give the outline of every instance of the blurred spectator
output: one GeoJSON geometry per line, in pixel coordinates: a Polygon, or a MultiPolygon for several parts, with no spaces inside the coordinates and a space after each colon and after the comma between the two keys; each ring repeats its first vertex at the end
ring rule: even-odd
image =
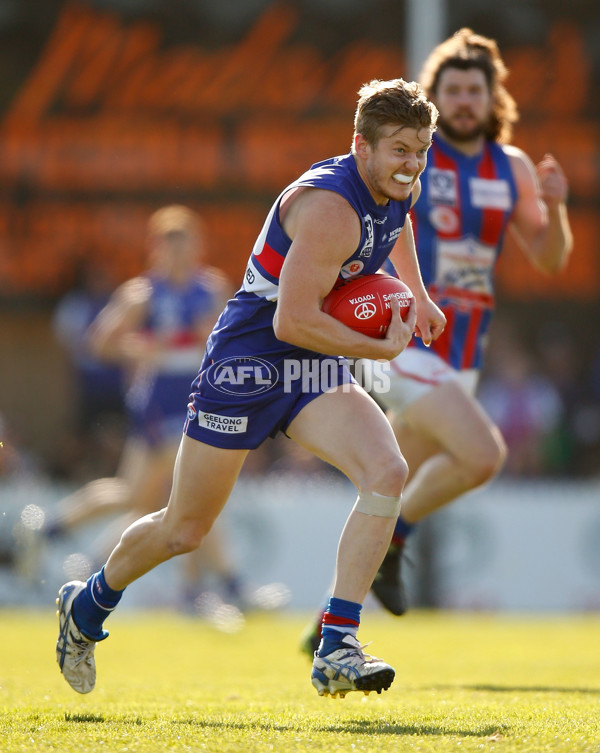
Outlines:
{"type": "Polygon", "coordinates": [[[75,430],[70,448],[66,450],[63,473],[80,481],[95,476],[113,473],[117,463],[123,440],[124,424],[122,370],[118,365],[101,361],[92,354],[88,338],[88,328],[107,302],[115,286],[115,281],[101,261],[82,261],[77,274],[77,285],[58,302],[53,317],[53,329],[58,342],[64,347],[72,364],[76,398],[75,405],[75,430]]]}
{"type": "Polygon", "coordinates": [[[22,445],[18,436],[13,426],[9,425],[4,415],[0,412],[0,480],[4,481],[30,475],[36,475],[40,473],[40,466],[37,458],[26,450],[22,445]]]}
{"type": "Polygon", "coordinates": [[[490,368],[480,386],[479,397],[485,409],[500,429],[509,451],[503,472],[511,475],[530,476],[544,475],[547,471],[546,442],[555,433],[561,421],[564,410],[559,392],[548,377],[538,372],[534,359],[513,334],[507,324],[496,327],[494,345],[490,358],[490,368]]]}
{"type": "Polygon", "coordinates": [[[540,329],[537,340],[537,349],[541,368],[558,391],[564,409],[557,430],[546,446],[549,465],[554,473],[577,476],[598,473],[600,456],[600,393],[594,393],[593,366],[590,378],[586,370],[583,351],[567,325],[562,322],[550,321],[540,329]]]}

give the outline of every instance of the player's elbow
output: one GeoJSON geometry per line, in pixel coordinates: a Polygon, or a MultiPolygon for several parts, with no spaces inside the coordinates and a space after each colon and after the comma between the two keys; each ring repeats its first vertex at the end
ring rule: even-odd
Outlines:
{"type": "Polygon", "coordinates": [[[279,340],[285,340],[286,330],[286,324],[285,317],[281,315],[279,309],[276,309],[275,314],[273,320],[273,327],[275,335],[279,340]]]}
{"type": "Polygon", "coordinates": [[[275,334],[278,340],[294,344],[298,337],[299,332],[301,331],[302,321],[294,312],[288,309],[284,309],[278,306],[275,313],[273,321],[273,326],[275,334]]]}

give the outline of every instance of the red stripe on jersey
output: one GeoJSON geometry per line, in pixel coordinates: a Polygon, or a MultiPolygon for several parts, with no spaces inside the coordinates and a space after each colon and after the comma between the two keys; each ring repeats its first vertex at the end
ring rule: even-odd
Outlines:
{"type": "Polygon", "coordinates": [[[462,222],[460,196],[459,173],[458,167],[456,161],[434,146],[434,156],[433,165],[440,170],[449,170],[453,172],[455,177],[455,190],[456,204],[451,206],[447,206],[447,209],[455,214],[458,221],[454,225],[456,230],[450,231],[444,230],[440,228],[436,229],[439,237],[444,238],[460,238],[462,231],[462,222]]]}
{"type": "Polygon", "coordinates": [[[266,243],[265,243],[260,254],[255,257],[260,265],[268,274],[277,279],[279,279],[282,266],[285,258],[266,243]]]}
{"type": "MultiPolygon", "coordinates": [[[[488,208],[482,208],[482,217],[481,232],[480,236],[482,243],[491,246],[497,246],[501,235],[504,218],[504,211],[500,209],[488,208]]],[[[479,178],[490,179],[497,179],[497,173],[489,147],[486,143],[484,154],[479,166],[478,172],[479,178]]]]}
{"type": "Polygon", "coordinates": [[[475,358],[477,345],[477,339],[480,328],[480,324],[482,316],[482,309],[474,309],[471,313],[462,356],[461,368],[465,369],[472,367],[475,358]]]}
{"type": "Polygon", "coordinates": [[[455,315],[454,309],[450,308],[441,308],[446,318],[446,325],[442,333],[432,344],[432,349],[444,360],[448,363],[450,363],[450,357],[452,338],[452,334],[455,315]]]}

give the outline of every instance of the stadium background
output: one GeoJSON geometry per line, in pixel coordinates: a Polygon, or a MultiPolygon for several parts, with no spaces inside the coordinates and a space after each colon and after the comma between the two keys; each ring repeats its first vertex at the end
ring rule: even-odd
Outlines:
{"type": "MultiPolygon", "coordinates": [[[[411,77],[407,35],[408,2],[385,0],[231,0],[227,2],[138,0],[57,1],[1,0],[0,15],[0,412],[24,452],[31,455],[53,483],[68,484],[62,453],[76,422],[69,359],[52,334],[51,319],[56,302],[75,285],[82,263],[107,271],[117,283],[143,268],[145,223],[150,212],[168,202],[184,203],[200,211],[207,225],[209,259],[237,281],[266,211],[281,188],[314,161],[348,150],[357,87],[369,78],[411,77]]],[[[517,250],[506,248],[498,274],[499,320],[518,336],[520,347],[537,356],[541,343],[558,336],[570,346],[563,353],[574,379],[563,402],[558,451],[548,452],[544,464],[499,480],[481,505],[468,499],[424,528],[417,559],[422,555],[425,584],[415,585],[423,602],[467,606],[597,608],[600,603],[598,472],[600,465],[600,258],[598,253],[600,185],[600,15],[593,0],[571,2],[447,0],[442,35],[466,25],[497,39],[511,72],[508,85],[522,112],[513,141],[537,161],[549,150],[557,156],[571,181],[569,208],[576,246],[569,268],[552,280],[533,273],[517,250]],[[567,562],[565,592],[578,582],[578,598],[552,601],[552,568],[546,570],[549,597],[537,604],[533,596],[544,591],[538,579],[518,601],[479,597],[490,585],[477,583],[470,598],[450,598],[454,585],[443,580],[449,569],[435,562],[438,533],[454,526],[464,533],[451,540],[445,557],[467,563],[458,578],[482,568],[480,560],[462,557],[461,540],[480,540],[486,525],[497,535],[506,519],[506,535],[497,539],[497,562],[488,572],[509,582],[533,566],[539,579],[548,550],[558,546],[567,562]],[[547,524],[547,538],[529,535],[517,557],[514,531],[539,531],[547,524]],[[489,505],[491,512],[478,529],[474,521],[489,505]]],[[[309,524],[323,509],[314,503],[303,518],[272,533],[282,554],[296,551],[285,545],[286,529],[309,524]]],[[[267,519],[283,510],[271,487],[258,493],[267,519]]],[[[1,500],[6,509],[20,496],[4,485],[1,500]]]]}

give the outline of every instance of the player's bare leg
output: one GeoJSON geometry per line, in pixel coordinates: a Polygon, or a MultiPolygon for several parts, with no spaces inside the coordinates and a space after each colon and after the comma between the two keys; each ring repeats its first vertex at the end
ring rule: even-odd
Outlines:
{"type": "Polygon", "coordinates": [[[350,479],[365,497],[372,494],[383,503],[381,508],[374,507],[370,515],[354,508],[348,518],[338,545],[336,572],[332,598],[325,619],[328,623],[320,649],[313,662],[313,684],[320,694],[344,695],[351,690],[378,691],[389,688],[395,673],[390,666],[375,658],[365,656],[355,636],[358,625],[360,608],[387,548],[395,522],[391,500],[399,500],[408,471],[388,421],[370,397],[356,385],[347,386],[322,395],[307,405],[290,425],[287,432],[291,438],[324,460],[341,469],[350,479]],[[347,426],[360,427],[349,433],[347,426]]]}
{"type": "Polygon", "coordinates": [[[415,523],[460,495],[489,481],[500,469],[505,459],[506,449],[500,432],[483,410],[478,402],[454,381],[448,381],[432,390],[409,406],[401,417],[393,419],[393,429],[403,451],[405,445],[409,461],[422,459],[417,470],[412,472],[411,478],[403,494],[402,517],[409,522],[415,523]],[[431,452],[434,447],[438,449],[426,458],[424,452],[431,452]],[[423,438],[423,445],[419,446],[419,437],[423,438]]]}
{"type": "Polygon", "coordinates": [[[211,527],[230,494],[246,456],[247,450],[228,450],[218,449],[183,436],[175,466],[171,496],[166,508],[143,517],[130,526],[123,534],[104,568],[89,581],[92,597],[87,599],[88,606],[82,607],[76,599],[87,588],[86,584],[74,581],[66,584],[60,589],[58,598],[59,634],[56,649],[57,660],[64,677],[76,691],[88,694],[94,687],[96,676],[94,650],[96,642],[105,638],[108,634],[102,628],[103,621],[117,604],[125,587],[159,564],[177,555],[191,551],[197,547],[211,527]],[[79,605],[77,613],[72,612],[79,605]]]}
{"type": "Polygon", "coordinates": [[[395,435],[409,464],[410,474],[403,496],[401,516],[388,551],[373,583],[372,591],[383,606],[394,615],[402,615],[408,609],[408,600],[405,592],[401,573],[405,539],[414,525],[429,514],[462,494],[483,484],[495,475],[503,463],[506,450],[500,433],[476,400],[453,380],[436,387],[410,405],[402,415],[389,415],[395,435]]]}
{"type": "Polygon", "coordinates": [[[183,435],[175,466],[171,494],[167,507],[140,519],[126,530],[109,558],[105,568],[106,579],[113,589],[120,590],[161,563],[177,555],[192,551],[198,547],[229,497],[247,454],[247,450],[225,450],[202,443],[183,435]]]}

